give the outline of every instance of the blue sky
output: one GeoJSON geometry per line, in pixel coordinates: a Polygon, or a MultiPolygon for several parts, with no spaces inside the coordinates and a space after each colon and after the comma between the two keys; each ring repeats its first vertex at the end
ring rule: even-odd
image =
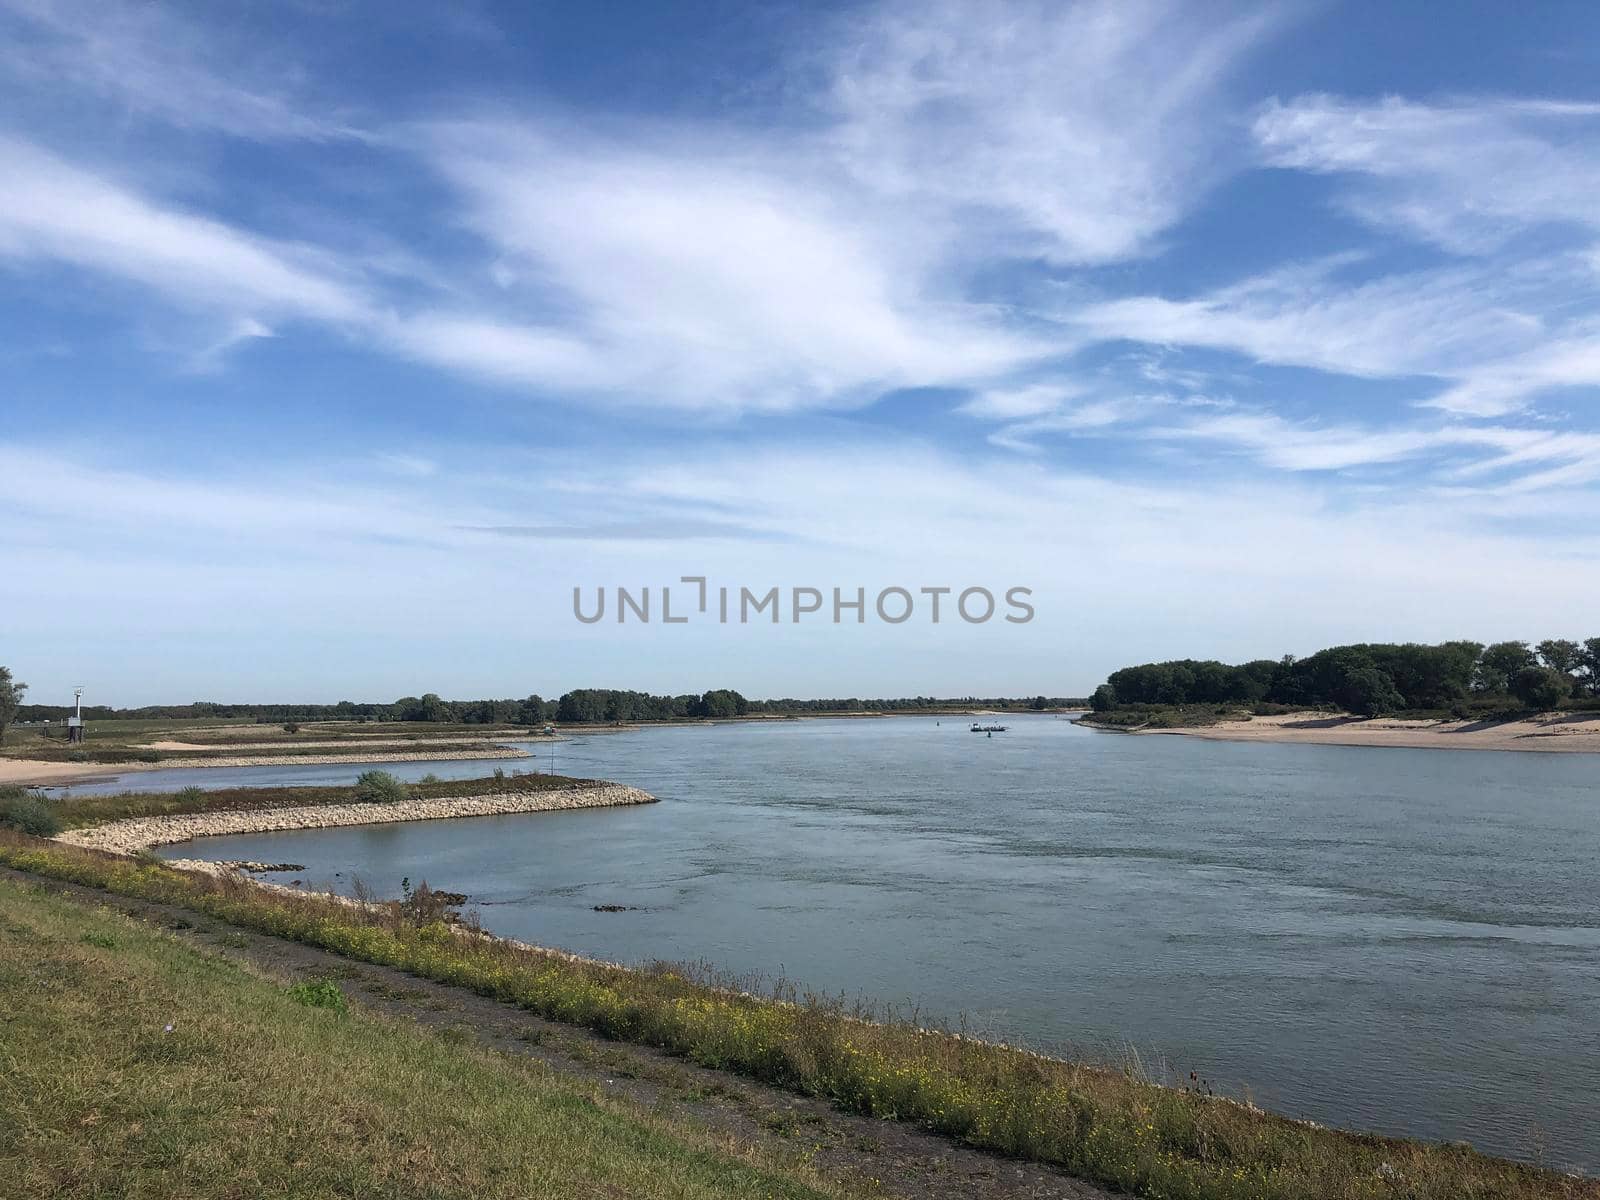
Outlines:
{"type": "Polygon", "coordinates": [[[594,4],[405,6],[340,0],[229,6],[0,1],[0,656],[47,701],[82,683],[104,702],[523,694],[592,686],[806,695],[1082,693],[1123,662],[1182,655],[1246,659],[1348,640],[1590,636],[1600,575],[1600,9],[1588,4],[594,4]],[[1033,622],[848,623],[580,625],[572,588],[660,588],[690,574],[736,588],[1031,587],[1033,622]]]}

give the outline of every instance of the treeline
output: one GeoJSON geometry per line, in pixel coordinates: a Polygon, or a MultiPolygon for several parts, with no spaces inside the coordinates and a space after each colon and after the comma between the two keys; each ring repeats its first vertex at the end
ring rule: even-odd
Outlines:
{"type": "MultiPolygon", "coordinates": [[[[616,689],[578,689],[551,700],[536,694],[520,699],[446,700],[436,693],[404,697],[389,703],[285,704],[230,704],[210,701],[123,709],[105,706],[84,706],[86,720],[129,720],[233,719],[263,723],[339,720],[536,726],[554,722],[583,724],[729,718],[756,715],[897,712],[969,707],[1035,711],[1083,705],[1083,701],[1057,697],[1005,698],[792,699],[750,700],[731,688],[671,696],[616,689]]],[[[18,721],[60,721],[73,714],[72,706],[32,704],[18,706],[18,721]]]]}
{"type": "Polygon", "coordinates": [[[1437,644],[1357,644],[1329,648],[1300,659],[1291,656],[1232,665],[1214,661],[1180,660],[1131,666],[1113,672],[1091,697],[1091,707],[1100,712],[1136,705],[1239,704],[1337,708],[1360,715],[1378,715],[1408,710],[1449,711],[1462,715],[1513,708],[1543,711],[1600,697],[1600,637],[1581,642],[1551,638],[1534,646],[1517,640],[1486,645],[1468,640],[1437,644]]]}

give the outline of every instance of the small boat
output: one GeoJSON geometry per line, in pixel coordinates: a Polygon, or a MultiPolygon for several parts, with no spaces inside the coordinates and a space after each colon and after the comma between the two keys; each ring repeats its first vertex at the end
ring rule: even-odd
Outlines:
{"type": "Polygon", "coordinates": [[[991,734],[997,732],[1006,732],[1007,726],[997,724],[985,725],[978,723],[972,723],[970,732],[991,734]]]}

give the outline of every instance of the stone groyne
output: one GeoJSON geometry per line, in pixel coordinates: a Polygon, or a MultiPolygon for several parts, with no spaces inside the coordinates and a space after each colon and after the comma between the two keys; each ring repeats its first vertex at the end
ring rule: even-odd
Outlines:
{"type": "Polygon", "coordinates": [[[315,805],[260,810],[181,814],[126,819],[58,835],[57,840],[81,847],[130,855],[159,846],[188,841],[198,837],[577,809],[654,803],[657,798],[641,790],[608,782],[536,792],[519,792],[374,803],[315,805]]]}

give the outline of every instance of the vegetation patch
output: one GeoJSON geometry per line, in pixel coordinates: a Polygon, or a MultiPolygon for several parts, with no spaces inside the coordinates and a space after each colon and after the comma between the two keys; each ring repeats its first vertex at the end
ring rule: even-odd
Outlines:
{"type": "Polygon", "coordinates": [[[286,989],[286,995],[295,1002],[304,1006],[331,1010],[341,1015],[347,1014],[349,1010],[348,1001],[340,987],[332,979],[299,982],[286,989]]]}
{"type": "Polygon", "coordinates": [[[418,926],[394,907],[368,912],[332,900],[278,895],[237,879],[215,879],[0,832],[0,864],[211,914],[236,924],[467,989],[619,1040],[656,1046],[705,1066],[731,1071],[804,1094],[821,1096],[854,1113],[904,1120],[982,1148],[1050,1164],[1133,1195],[1196,1200],[1289,1200],[1328,1195],[1349,1200],[1561,1197],[1600,1200],[1600,1185],[1477,1153],[1469,1148],[1339,1132],[1277,1117],[1220,1097],[1153,1085],[1124,1073],[1053,1059],[901,1022],[864,1020],[871,1014],[829,998],[783,992],[769,998],[740,993],[680,968],[632,971],[498,941],[433,920],[418,926]]]}
{"type": "Polygon", "coordinates": [[[369,770],[360,774],[356,782],[352,798],[360,803],[396,803],[411,799],[411,789],[391,773],[381,770],[369,770]]]}
{"type": "Polygon", "coordinates": [[[60,815],[45,797],[19,788],[0,788],[0,826],[39,837],[50,837],[61,831],[62,824],[60,815]]]}
{"type": "Polygon", "coordinates": [[[648,1197],[654,1200],[818,1200],[847,1194],[803,1165],[797,1153],[740,1144],[614,1099],[529,1060],[450,1043],[420,1027],[355,1011],[338,1020],[318,1019],[278,985],[132,921],[7,879],[0,884],[0,1042],[5,1066],[0,1087],[0,1192],[9,1200],[99,1200],[106,1197],[160,1197],[165,1200],[253,1197],[312,1200],[335,1196],[415,1200],[523,1200],[527,1197],[648,1197]]]}

